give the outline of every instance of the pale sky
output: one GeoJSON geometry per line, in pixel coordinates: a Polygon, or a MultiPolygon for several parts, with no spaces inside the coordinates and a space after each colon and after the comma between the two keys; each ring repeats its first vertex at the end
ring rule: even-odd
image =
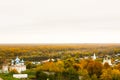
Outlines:
{"type": "Polygon", "coordinates": [[[0,43],[50,43],[120,43],[120,0],[0,0],[0,43]]]}

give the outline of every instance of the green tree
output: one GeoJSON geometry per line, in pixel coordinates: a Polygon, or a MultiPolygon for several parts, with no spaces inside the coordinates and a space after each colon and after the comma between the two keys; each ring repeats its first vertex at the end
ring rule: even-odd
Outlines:
{"type": "Polygon", "coordinates": [[[26,68],[29,69],[37,67],[35,66],[37,65],[30,63],[32,62],[28,62],[27,64],[26,62],[26,68]]]}
{"type": "Polygon", "coordinates": [[[72,68],[69,68],[65,71],[62,73],[64,77],[65,80],[79,80],[79,76],[77,72],[74,68],[70,67],[72,68]]]}
{"type": "Polygon", "coordinates": [[[36,74],[36,76],[37,80],[47,80],[48,76],[47,74],[41,71],[37,71],[36,74]]]}
{"type": "Polygon", "coordinates": [[[62,72],[56,72],[55,75],[55,80],[64,80],[63,77],[62,72]]]}

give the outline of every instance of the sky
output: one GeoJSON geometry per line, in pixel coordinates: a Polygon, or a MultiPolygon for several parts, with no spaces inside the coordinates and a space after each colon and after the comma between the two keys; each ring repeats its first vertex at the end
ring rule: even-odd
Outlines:
{"type": "Polygon", "coordinates": [[[120,43],[120,4],[119,6],[120,1],[118,0],[0,0],[0,43],[4,44],[7,43],[120,43]]]}

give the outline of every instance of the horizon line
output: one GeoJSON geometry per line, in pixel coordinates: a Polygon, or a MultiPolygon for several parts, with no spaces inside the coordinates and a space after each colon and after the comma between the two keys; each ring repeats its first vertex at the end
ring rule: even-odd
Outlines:
{"type": "Polygon", "coordinates": [[[0,45],[23,45],[21,44],[32,45],[32,44],[35,45],[33,44],[38,45],[50,45],[54,44],[52,45],[57,44],[120,44],[120,43],[0,43],[0,45]]]}

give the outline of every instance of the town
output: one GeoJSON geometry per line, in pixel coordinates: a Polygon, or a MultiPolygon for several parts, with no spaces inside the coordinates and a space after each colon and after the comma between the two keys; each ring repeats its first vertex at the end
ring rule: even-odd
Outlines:
{"type": "Polygon", "coordinates": [[[24,50],[24,55],[22,55],[11,57],[11,55],[7,57],[3,58],[1,57],[1,61],[0,78],[4,80],[47,80],[115,80],[113,79],[118,80],[120,79],[120,60],[119,45],[110,45],[103,45],[102,47],[97,45],[76,45],[78,46],[70,45],[59,45],[49,46],[47,45],[37,46],[31,45],[33,46],[27,46],[27,48],[23,46],[17,46],[17,48],[13,46],[6,48],[3,49],[3,46],[1,46],[1,52],[14,52],[14,54],[23,52],[24,50]],[[30,57],[28,53],[29,50],[33,51],[30,57]],[[49,54],[43,54],[42,52],[44,52],[48,53],[49,51],[49,54]],[[110,50],[114,48],[115,52],[112,51],[110,50]],[[110,54],[112,52],[115,54],[110,54]],[[33,56],[35,56],[34,60],[33,57],[33,56]],[[3,59],[5,60],[3,62],[2,58],[3,59]],[[28,56],[27,58],[24,56],[28,56]],[[37,52],[37,53],[35,52],[36,50],[37,52]],[[83,53],[83,54],[81,53],[82,51],[83,53]],[[104,53],[107,52],[107,54],[104,53]],[[51,50],[51,54],[50,52],[51,50]],[[54,55],[53,53],[54,51],[54,55]],[[110,75],[109,73],[110,71],[110,75]]]}

